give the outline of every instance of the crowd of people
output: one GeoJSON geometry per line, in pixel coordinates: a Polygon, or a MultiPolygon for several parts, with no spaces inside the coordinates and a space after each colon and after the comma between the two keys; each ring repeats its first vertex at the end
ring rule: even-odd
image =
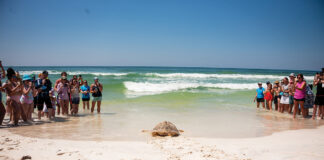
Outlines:
{"type": "Polygon", "coordinates": [[[288,112],[286,113],[292,114],[295,120],[297,114],[301,114],[304,118],[308,117],[310,108],[314,108],[313,109],[312,119],[316,119],[317,115],[320,119],[324,119],[324,68],[322,68],[322,71],[314,76],[313,84],[308,84],[304,78],[303,74],[297,74],[297,79],[294,73],[289,74],[289,79],[285,76],[280,82],[276,81],[272,84],[268,81],[266,83],[267,87],[266,89],[262,87],[262,82],[257,83],[259,87],[256,90],[256,95],[253,102],[257,101],[257,108],[259,108],[261,102],[263,109],[273,110],[272,105],[273,103],[275,106],[275,110],[281,113],[288,112]]]}
{"type": "Polygon", "coordinates": [[[54,87],[52,87],[52,82],[48,77],[48,73],[46,70],[39,74],[37,80],[35,75],[24,75],[20,76],[19,73],[10,67],[5,71],[0,60],[0,66],[1,70],[0,77],[0,124],[1,126],[6,113],[10,118],[9,125],[13,125],[16,126],[21,119],[25,122],[29,122],[33,121],[32,114],[37,107],[37,117],[36,121],[45,116],[49,119],[54,119],[55,116],[61,114],[66,116],[71,115],[78,115],[80,100],[82,98],[83,108],[89,110],[90,93],[92,96],[91,114],[92,114],[97,103],[97,113],[100,113],[103,85],[99,81],[98,77],[94,77],[94,83],[89,86],[87,80],[83,80],[82,75],[76,76],[74,74],[72,79],[68,81],[66,72],[62,72],[60,78],[55,81],[54,87]],[[2,102],[2,92],[6,92],[6,101],[5,106],[2,102]],[[1,78],[8,77],[5,83],[1,85],[1,78]]]}

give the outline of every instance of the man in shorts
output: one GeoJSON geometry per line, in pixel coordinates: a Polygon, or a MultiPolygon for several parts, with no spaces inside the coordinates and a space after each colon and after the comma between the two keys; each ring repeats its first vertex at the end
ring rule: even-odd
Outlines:
{"type": "Polygon", "coordinates": [[[257,99],[257,107],[258,109],[261,101],[262,105],[262,106],[265,110],[264,95],[265,90],[262,86],[262,84],[260,81],[258,84],[259,88],[257,89],[256,90],[256,95],[254,99],[254,103],[257,99]]]}
{"type": "Polygon", "coordinates": [[[41,113],[44,107],[44,103],[45,103],[47,108],[49,112],[49,117],[51,120],[52,116],[52,103],[50,98],[49,93],[50,92],[52,88],[52,84],[50,80],[48,78],[48,73],[47,71],[43,71],[43,72],[41,75],[40,79],[37,79],[35,88],[36,88],[38,92],[37,97],[37,103],[38,115],[38,119],[41,120],[41,113]]]}

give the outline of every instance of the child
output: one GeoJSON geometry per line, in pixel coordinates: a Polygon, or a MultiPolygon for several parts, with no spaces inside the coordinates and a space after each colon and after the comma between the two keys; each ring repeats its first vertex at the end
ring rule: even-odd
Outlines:
{"type": "Polygon", "coordinates": [[[55,115],[56,107],[56,102],[57,102],[54,89],[52,89],[49,93],[52,105],[53,108],[51,112],[53,113],[51,114],[53,117],[54,119],[55,115]]]}

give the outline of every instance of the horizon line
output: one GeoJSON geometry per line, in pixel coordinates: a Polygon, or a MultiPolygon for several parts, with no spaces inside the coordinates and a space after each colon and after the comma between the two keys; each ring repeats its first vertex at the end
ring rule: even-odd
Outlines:
{"type": "Polygon", "coordinates": [[[18,66],[20,65],[15,65],[9,66],[11,65],[5,66],[4,65],[2,66],[6,68],[9,67],[145,67],[168,68],[202,68],[219,69],[242,69],[253,70],[251,69],[260,70],[280,70],[297,71],[309,71],[316,72],[321,70],[322,69],[317,70],[299,69],[286,69],[262,68],[248,68],[244,67],[240,68],[234,67],[215,67],[197,66],[151,66],[131,65],[127,66],[111,65],[112,66],[104,65],[83,65],[85,66],[69,65],[64,66],[62,65],[55,65],[51,66],[41,65],[37,66],[29,65],[23,66],[25,65],[18,66]]]}

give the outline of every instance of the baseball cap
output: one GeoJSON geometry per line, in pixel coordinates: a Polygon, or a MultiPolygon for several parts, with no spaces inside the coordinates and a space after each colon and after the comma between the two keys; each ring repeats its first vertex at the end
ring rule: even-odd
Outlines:
{"type": "Polygon", "coordinates": [[[292,73],[288,76],[291,77],[295,77],[295,75],[296,74],[292,73]]]}
{"type": "Polygon", "coordinates": [[[262,83],[260,82],[258,82],[258,85],[262,85],[262,83]]]}
{"type": "Polygon", "coordinates": [[[98,77],[94,77],[94,80],[98,80],[98,77]]]}
{"type": "Polygon", "coordinates": [[[266,84],[270,84],[270,81],[267,81],[266,84]]]}

